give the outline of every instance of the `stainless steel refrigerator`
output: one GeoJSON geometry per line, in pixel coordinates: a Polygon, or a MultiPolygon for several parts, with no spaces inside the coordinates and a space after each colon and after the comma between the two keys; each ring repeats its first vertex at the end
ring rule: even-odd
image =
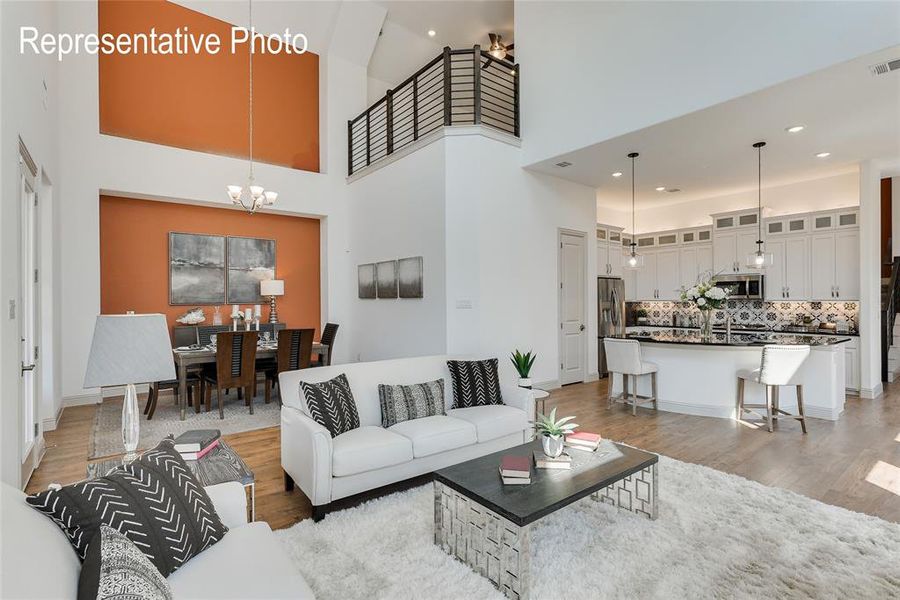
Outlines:
{"type": "Polygon", "coordinates": [[[613,336],[620,336],[625,334],[625,304],[624,281],[620,278],[598,277],[598,368],[599,376],[604,377],[608,375],[607,364],[603,342],[604,337],[613,336]]]}

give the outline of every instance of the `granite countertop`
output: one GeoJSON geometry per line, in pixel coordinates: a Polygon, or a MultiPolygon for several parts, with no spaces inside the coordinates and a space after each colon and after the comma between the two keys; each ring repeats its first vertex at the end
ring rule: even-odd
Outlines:
{"type": "MultiPolygon", "coordinates": [[[[791,326],[761,329],[757,328],[743,326],[739,324],[732,324],[732,333],[757,333],[761,334],[774,333],[786,333],[810,336],[851,337],[859,337],[859,332],[855,330],[841,333],[834,331],[819,329],[807,329],[801,326],[791,326]]],[[[628,328],[660,328],[669,329],[677,331],[699,331],[699,327],[693,326],[677,326],[642,324],[628,324],[628,328]]],[[[714,331],[724,333],[725,329],[724,324],[714,324],[714,331]]]]}
{"type": "Polygon", "coordinates": [[[735,347],[760,346],[771,344],[821,346],[828,346],[848,342],[850,337],[833,335],[828,336],[819,334],[814,335],[794,333],[760,332],[733,332],[729,338],[724,332],[714,332],[710,340],[702,340],[698,329],[670,329],[640,330],[626,334],[624,338],[647,342],[692,345],[731,346],[735,347]]]}

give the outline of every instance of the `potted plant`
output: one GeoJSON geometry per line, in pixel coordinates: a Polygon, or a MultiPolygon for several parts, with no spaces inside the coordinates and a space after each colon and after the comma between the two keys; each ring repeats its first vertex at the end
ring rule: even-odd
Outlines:
{"type": "Polygon", "coordinates": [[[530,351],[524,354],[517,349],[510,356],[511,361],[520,377],[518,385],[524,388],[531,388],[532,384],[530,377],[530,372],[537,355],[530,351]]]}
{"type": "Polygon", "coordinates": [[[541,438],[543,452],[550,458],[557,458],[563,452],[565,436],[573,431],[578,425],[570,422],[576,417],[570,416],[556,420],[556,408],[553,408],[549,416],[539,414],[536,421],[534,423],[536,432],[541,438]]]}
{"type": "Polygon", "coordinates": [[[716,286],[711,275],[706,274],[691,288],[681,288],[681,301],[694,304],[700,310],[701,318],[701,338],[710,340],[712,333],[712,312],[725,307],[727,299],[730,294],[730,289],[722,288],[716,286]]]}
{"type": "Polygon", "coordinates": [[[648,313],[646,309],[640,308],[635,311],[636,320],[638,324],[646,324],[648,320],[648,313]]]}

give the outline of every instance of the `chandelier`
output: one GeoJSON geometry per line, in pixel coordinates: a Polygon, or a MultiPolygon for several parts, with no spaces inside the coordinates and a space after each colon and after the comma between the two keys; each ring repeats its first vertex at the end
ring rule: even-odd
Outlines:
{"type": "Polygon", "coordinates": [[[253,168],[253,49],[255,35],[252,24],[252,0],[248,0],[249,25],[251,41],[249,52],[249,172],[247,186],[235,185],[227,185],[227,192],[234,205],[239,206],[252,215],[264,206],[270,206],[274,204],[278,196],[277,192],[268,190],[255,183],[253,168]]]}

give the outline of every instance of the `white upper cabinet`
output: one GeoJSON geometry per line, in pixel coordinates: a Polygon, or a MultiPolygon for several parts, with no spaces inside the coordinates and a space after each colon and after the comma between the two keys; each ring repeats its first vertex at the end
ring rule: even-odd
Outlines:
{"type": "Polygon", "coordinates": [[[644,266],[634,270],[636,274],[636,296],[638,300],[657,300],[657,256],[656,252],[644,252],[644,266]]]}
{"type": "Polygon", "coordinates": [[[680,297],[680,289],[683,283],[681,279],[679,265],[679,249],[668,249],[666,250],[659,250],[656,254],[656,281],[657,299],[664,300],[678,300],[680,297]]]}
{"type": "Polygon", "coordinates": [[[713,250],[711,245],[707,244],[691,246],[682,247],[679,251],[679,258],[680,284],[686,287],[689,287],[698,281],[700,275],[713,269],[713,250]]]}
{"type": "Polygon", "coordinates": [[[784,283],[786,290],[786,298],[793,300],[809,300],[809,241],[806,236],[789,238],[785,240],[785,249],[783,266],[784,272],[784,283]]]}
{"type": "Polygon", "coordinates": [[[621,230],[612,227],[598,226],[597,231],[597,276],[602,277],[622,277],[622,234],[621,230]]]}
{"type": "Polygon", "coordinates": [[[721,233],[717,232],[713,238],[713,253],[714,265],[713,270],[715,274],[724,274],[737,272],[737,232],[721,233]]]}
{"type": "Polygon", "coordinates": [[[840,230],[835,233],[835,297],[841,299],[858,300],[860,296],[859,263],[859,230],[840,230]]]}
{"type": "Polygon", "coordinates": [[[810,270],[811,290],[810,299],[815,300],[830,300],[835,298],[835,241],[833,233],[819,233],[813,235],[810,240],[810,270]]]}

